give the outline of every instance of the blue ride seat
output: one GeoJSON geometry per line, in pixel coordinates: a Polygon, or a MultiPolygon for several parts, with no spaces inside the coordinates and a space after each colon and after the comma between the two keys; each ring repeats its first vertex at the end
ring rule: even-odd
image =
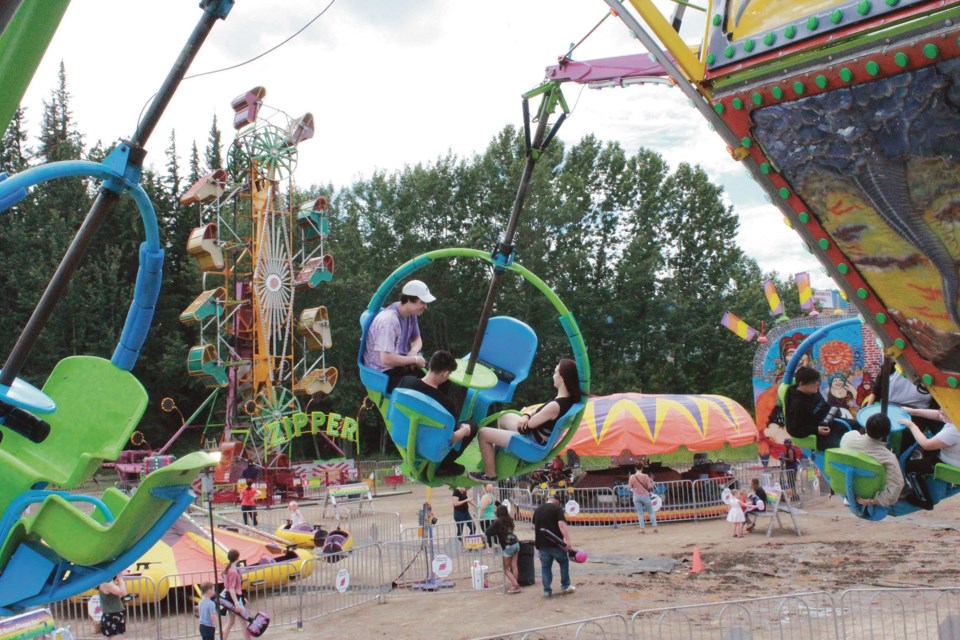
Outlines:
{"type": "Polygon", "coordinates": [[[421,466],[424,461],[436,463],[440,463],[451,450],[451,443],[456,421],[454,417],[435,400],[420,392],[411,389],[399,388],[393,391],[387,418],[391,425],[391,436],[395,444],[405,452],[405,461],[414,469],[421,466]]]}
{"type": "Polygon", "coordinates": [[[389,379],[387,375],[368,366],[363,362],[363,357],[368,330],[376,315],[367,310],[362,313],[360,318],[361,334],[361,341],[357,361],[361,380],[364,386],[370,391],[376,392],[380,393],[383,398],[390,398],[387,389],[389,379]]]}
{"type": "Polygon", "coordinates": [[[510,438],[509,445],[502,451],[525,462],[540,462],[545,460],[567,432],[571,428],[578,426],[581,415],[585,407],[584,402],[573,404],[568,411],[558,419],[548,441],[542,445],[537,444],[534,440],[526,436],[520,435],[510,438]]]}
{"type": "MultiPolygon", "coordinates": [[[[513,397],[517,386],[527,378],[538,346],[538,337],[531,327],[521,321],[505,316],[498,316],[490,319],[485,331],[479,353],[478,362],[490,368],[497,374],[498,382],[494,387],[481,390],[469,389],[464,405],[465,409],[473,407],[469,418],[478,423],[486,416],[491,404],[509,402],[513,397]]],[[[471,354],[467,354],[464,358],[469,358],[471,354]]]]}

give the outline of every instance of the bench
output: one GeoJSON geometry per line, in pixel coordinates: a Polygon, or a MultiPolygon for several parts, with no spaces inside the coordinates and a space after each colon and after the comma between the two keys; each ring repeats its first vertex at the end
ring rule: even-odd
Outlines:
{"type": "Polygon", "coordinates": [[[362,509],[364,502],[368,501],[372,502],[373,498],[369,485],[365,483],[351,483],[340,485],[331,485],[326,487],[324,502],[324,516],[325,518],[327,505],[336,507],[344,503],[359,502],[362,509]]]}

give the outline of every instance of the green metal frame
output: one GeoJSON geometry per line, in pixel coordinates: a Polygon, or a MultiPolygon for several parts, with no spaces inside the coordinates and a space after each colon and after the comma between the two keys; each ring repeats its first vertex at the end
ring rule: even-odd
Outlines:
{"type": "MultiPolygon", "coordinates": [[[[459,258],[479,259],[489,264],[517,274],[536,288],[542,295],[548,299],[558,314],[558,320],[566,335],[577,363],[581,392],[587,395],[590,391],[590,366],[585,343],[575,318],[557,294],[538,276],[518,263],[499,265],[491,254],[477,249],[458,247],[435,250],[416,257],[403,264],[387,277],[372,297],[366,310],[372,314],[378,313],[392,291],[402,279],[437,260],[445,260],[459,258]]],[[[433,475],[433,465],[414,467],[415,453],[410,446],[400,451],[405,460],[407,469],[415,475],[418,481],[435,486],[443,484],[456,485],[473,484],[467,477],[440,478],[433,475]]],[[[535,463],[525,464],[502,451],[497,454],[497,466],[498,476],[505,477],[535,469],[539,465],[535,463]]],[[[387,418],[389,404],[380,393],[367,389],[369,397],[378,407],[390,432],[392,426],[387,418]]],[[[478,448],[474,442],[459,459],[464,466],[479,468],[480,461],[478,448]]],[[[571,427],[546,458],[553,457],[563,450],[575,434],[583,412],[575,418],[575,427],[571,427]]]]}

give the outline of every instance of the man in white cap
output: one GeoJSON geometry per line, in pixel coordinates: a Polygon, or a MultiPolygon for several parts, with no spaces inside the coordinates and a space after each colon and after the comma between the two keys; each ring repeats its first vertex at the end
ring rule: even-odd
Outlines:
{"type": "Polygon", "coordinates": [[[404,285],[399,302],[394,303],[379,312],[370,326],[367,336],[363,359],[365,365],[387,374],[389,379],[387,389],[388,393],[392,390],[405,375],[423,376],[422,368],[426,366],[426,361],[420,354],[422,343],[418,319],[432,302],[436,299],[430,292],[426,284],[418,280],[411,280],[404,285]]]}

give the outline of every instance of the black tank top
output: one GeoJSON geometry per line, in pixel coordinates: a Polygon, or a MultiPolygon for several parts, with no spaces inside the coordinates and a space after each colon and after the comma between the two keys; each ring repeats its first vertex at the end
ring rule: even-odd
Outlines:
{"type": "MultiPolygon", "coordinates": [[[[556,402],[560,408],[557,418],[543,423],[535,429],[528,432],[529,435],[537,444],[542,445],[548,441],[556,425],[556,422],[566,414],[573,404],[572,398],[568,397],[556,397],[550,402],[556,402]]],[[[547,402],[534,412],[534,416],[551,403],[547,402]]]]}

